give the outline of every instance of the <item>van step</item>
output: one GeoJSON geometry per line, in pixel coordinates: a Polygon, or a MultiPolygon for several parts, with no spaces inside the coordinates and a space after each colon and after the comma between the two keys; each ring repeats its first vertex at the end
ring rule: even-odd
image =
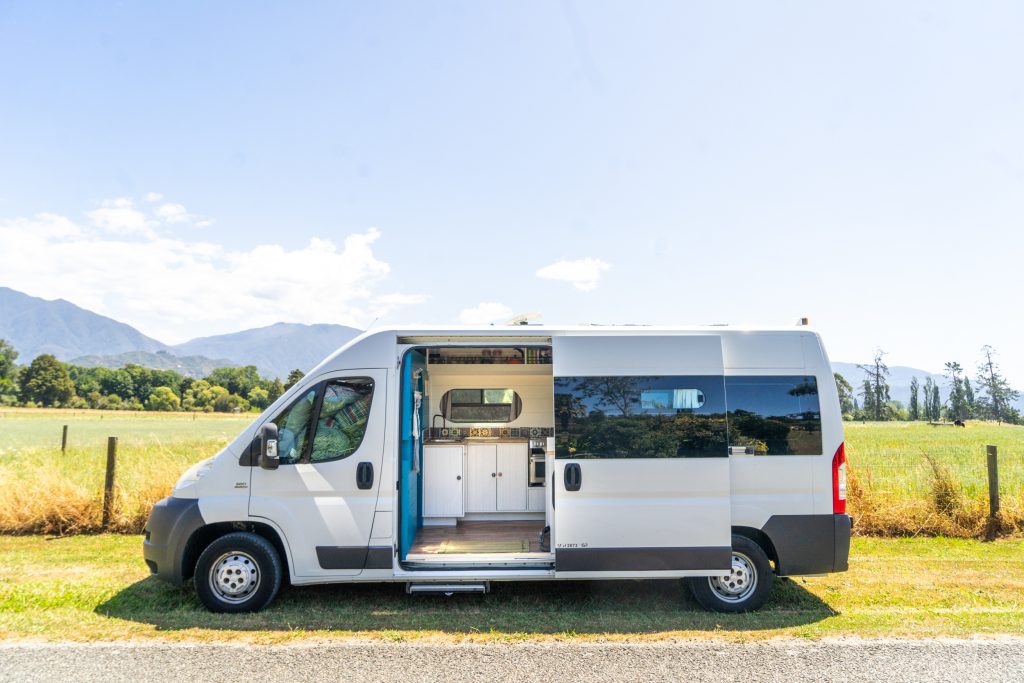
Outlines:
{"type": "Polygon", "coordinates": [[[434,582],[408,582],[405,589],[408,594],[429,593],[442,593],[449,596],[455,593],[470,593],[485,594],[490,592],[490,581],[482,581],[480,582],[450,582],[446,583],[434,582]]]}

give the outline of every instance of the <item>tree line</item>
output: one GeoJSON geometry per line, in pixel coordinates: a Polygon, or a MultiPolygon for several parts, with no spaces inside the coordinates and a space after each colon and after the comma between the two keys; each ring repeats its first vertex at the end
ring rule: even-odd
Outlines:
{"type": "Polygon", "coordinates": [[[118,410],[180,411],[199,412],[246,412],[266,408],[305,374],[300,369],[293,370],[285,381],[263,378],[254,366],[216,368],[203,380],[187,377],[176,371],[153,369],[130,363],[118,369],[79,366],[62,362],[50,354],[39,355],[26,366],[17,365],[18,353],[9,342],[0,338],[0,406],[83,408],[118,410]]]}
{"type": "Polygon", "coordinates": [[[941,400],[939,383],[927,376],[922,384],[915,376],[911,379],[909,400],[906,405],[890,398],[889,370],[884,361],[885,351],[876,349],[872,363],[857,365],[865,375],[857,391],[841,373],[834,373],[844,420],[911,420],[962,422],[968,419],[984,419],[1015,424],[1022,424],[1022,415],[1011,403],[1020,397],[1019,392],[1011,388],[995,359],[996,351],[988,345],[982,347],[973,382],[959,362],[946,362],[944,368],[945,385],[948,391],[946,401],[941,400]]]}

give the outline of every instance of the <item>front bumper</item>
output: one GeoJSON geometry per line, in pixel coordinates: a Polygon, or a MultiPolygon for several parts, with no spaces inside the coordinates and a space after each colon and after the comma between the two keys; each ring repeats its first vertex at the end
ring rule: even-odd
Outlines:
{"type": "Polygon", "coordinates": [[[183,562],[188,542],[195,532],[205,524],[200,511],[198,499],[168,497],[159,501],[154,505],[145,529],[143,548],[143,556],[152,574],[160,579],[180,586],[184,580],[184,569],[183,562]]]}

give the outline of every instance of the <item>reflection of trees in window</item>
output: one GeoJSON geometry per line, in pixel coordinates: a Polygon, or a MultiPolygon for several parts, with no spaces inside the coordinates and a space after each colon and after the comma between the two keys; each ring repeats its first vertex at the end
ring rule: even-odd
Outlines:
{"type": "Polygon", "coordinates": [[[603,406],[613,408],[619,415],[627,416],[632,412],[632,408],[639,405],[641,388],[639,379],[632,377],[589,377],[578,380],[576,384],[576,393],[584,399],[597,399],[595,406],[603,406]]]}
{"type": "Polygon", "coordinates": [[[750,447],[756,455],[816,455],[822,452],[820,411],[816,378],[812,376],[768,376],[746,377],[733,376],[726,378],[727,398],[729,405],[729,445],[750,447]]]}
{"type": "Polygon", "coordinates": [[[722,378],[628,377],[589,377],[585,378],[559,378],[555,379],[556,455],[563,458],[647,458],[727,456],[727,439],[722,378]],[[640,401],[642,391],[696,386],[718,397],[697,409],[684,409],[668,414],[644,412],[640,401]]]}

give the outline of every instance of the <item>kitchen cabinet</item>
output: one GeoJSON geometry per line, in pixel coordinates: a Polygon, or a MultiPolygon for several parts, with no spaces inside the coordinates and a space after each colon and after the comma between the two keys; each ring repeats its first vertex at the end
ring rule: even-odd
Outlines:
{"type": "Polygon", "coordinates": [[[528,488],[528,511],[545,511],[545,493],[548,489],[542,485],[528,488]]]}
{"type": "Polygon", "coordinates": [[[464,515],[463,447],[459,445],[425,445],[423,449],[423,517],[460,517],[464,515]]]}
{"type": "Polygon", "coordinates": [[[527,509],[528,468],[528,449],[526,444],[514,443],[498,443],[496,451],[497,477],[496,507],[498,511],[519,511],[527,509]]]}
{"type": "Polygon", "coordinates": [[[528,468],[528,452],[527,443],[475,443],[468,446],[467,455],[466,512],[507,512],[527,510],[528,468]]]}
{"type": "Polygon", "coordinates": [[[497,470],[496,466],[497,444],[474,444],[469,445],[467,449],[467,459],[466,508],[467,512],[494,512],[497,508],[497,470]]]}

